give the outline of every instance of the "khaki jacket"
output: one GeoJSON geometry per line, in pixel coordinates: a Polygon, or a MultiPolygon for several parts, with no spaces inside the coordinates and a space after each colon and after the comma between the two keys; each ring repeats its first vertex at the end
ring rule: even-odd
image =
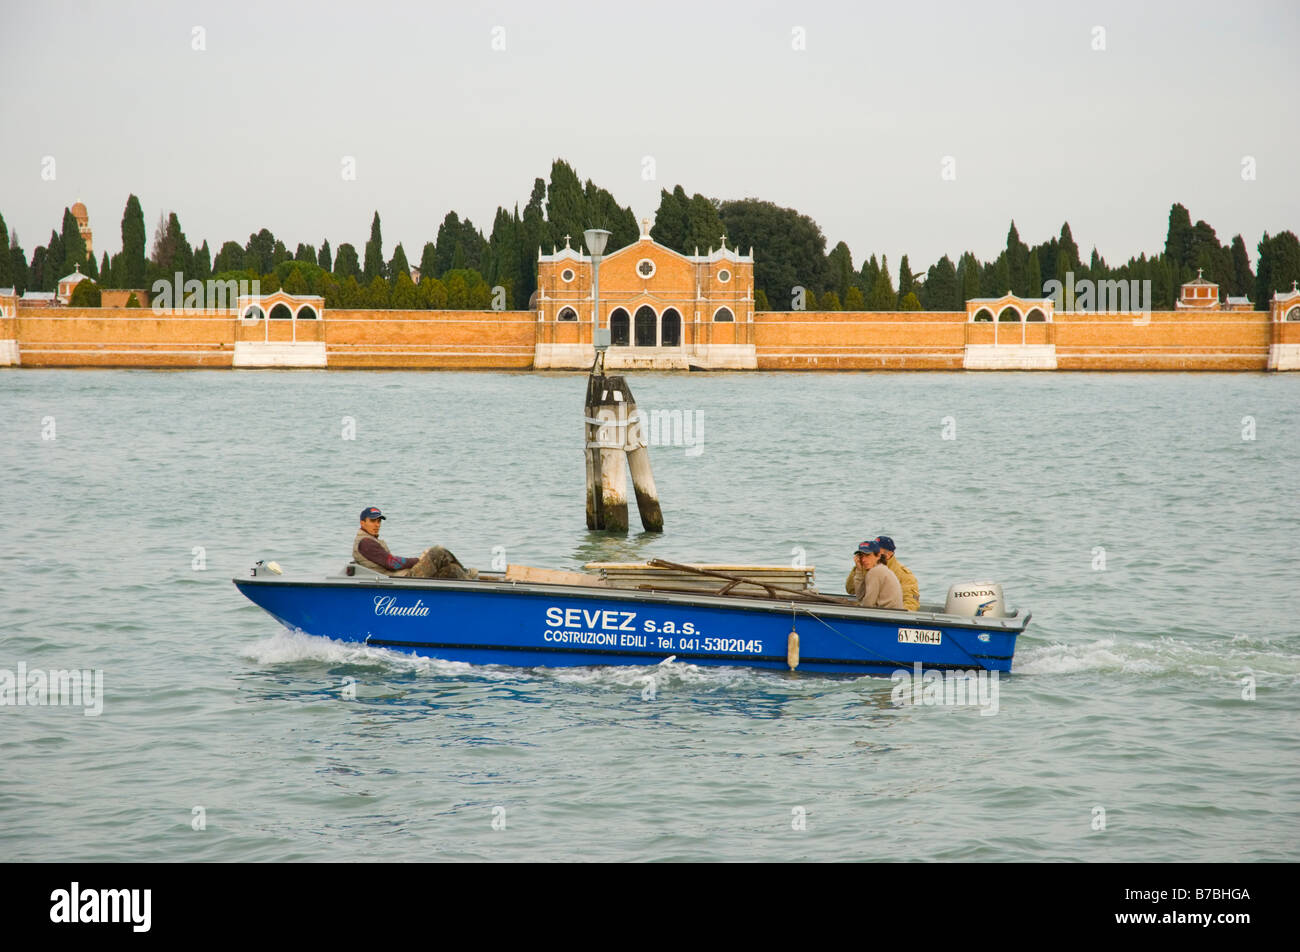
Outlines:
{"type": "Polygon", "coordinates": [[[917,611],[919,607],[919,584],[914,574],[895,557],[888,559],[885,563],[886,567],[890,569],[897,578],[901,586],[904,608],[909,611],[917,611]]]}
{"type": "Polygon", "coordinates": [[[363,540],[369,539],[379,544],[387,552],[391,553],[386,543],[377,537],[369,534],[363,529],[358,529],[352,552],[352,558],[358,564],[385,575],[393,575],[394,571],[387,567],[373,562],[367,559],[361,554],[360,545],[363,540]]]}

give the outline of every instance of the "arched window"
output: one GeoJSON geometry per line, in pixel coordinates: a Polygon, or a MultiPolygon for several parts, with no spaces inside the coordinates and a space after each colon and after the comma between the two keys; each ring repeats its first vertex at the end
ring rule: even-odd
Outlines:
{"type": "Polygon", "coordinates": [[[251,305],[242,314],[241,319],[245,321],[257,321],[265,318],[265,314],[260,306],[255,305],[251,305]]]}
{"type": "Polygon", "coordinates": [[[575,310],[570,307],[565,307],[560,312],[557,318],[560,321],[578,321],[578,316],[575,310]]]}
{"type": "Polygon", "coordinates": [[[657,345],[657,316],[652,308],[647,305],[643,305],[636,311],[634,322],[635,346],[642,347],[653,347],[657,345]]]}
{"type": "Polygon", "coordinates": [[[1027,322],[1045,322],[1046,318],[1044,312],[1038,308],[1033,308],[1025,318],[1027,322]]]}
{"type": "Polygon", "coordinates": [[[676,347],[681,345],[681,316],[675,308],[669,308],[662,314],[661,345],[667,347],[676,347]]]}
{"type": "Polygon", "coordinates": [[[980,308],[973,317],[973,322],[993,322],[993,317],[991,311],[986,308],[980,308]]]}
{"type": "Polygon", "coordinates": [[[1290,308],[1285,317],[1285,321],[1300,321],[1300,306],[1290,308]]]}
{"type": "Polygon", "coordinates": [[[725,307],[721,307],[715,312],[713,318],[714,322],[734,322],[735,318],[731,310],[725,307]]]}
{"type": "Polygon", "coordinates": [[[1021,318],[1019,312],[1009,306],[1002,310],[998,317],[998,322],[1019,322],[1021,318]]]}
{"type": "Polygon", "coordinates": [[[282,302],[276,304],[271,310],[270,315],[270,319],[277,320],[287,320],[292,319],[292,314],[287,305],[282,302]]]}
{"type": "Polygon", "coordinates": [[[312,320],[317,319],[318,316],[316,312],[311,306],[304,305],[297,311],[297,319],[302,320],[312,320]]]}
{"type": "Polygon", "coordinates": [[[630,339],[630,320],[628,312],[622,308],[617,308],[610,314],[611,346],[628,346],[630,339]]]}

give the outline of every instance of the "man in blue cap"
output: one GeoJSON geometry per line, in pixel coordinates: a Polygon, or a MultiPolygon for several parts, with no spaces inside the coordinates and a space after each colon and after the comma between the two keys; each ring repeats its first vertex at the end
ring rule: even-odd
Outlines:
{"type": "Polygon", "coordinates": [[[880,563],[881,546],[874,539],[860,544],[854,554],[855,565],[859,571],[857,589],[854,594],[860,607],[902,610],[904,606],[901,586],[896,576],[880,563]]]}
{"type": "Polygon", "coordinates": [[[873,540],[880,546],[882,563],[897,577],[902,589],[904,609],[908,611],[919,611],[919,584],[914,574],[895,557],[895,545],[893,539],[887,536],[882,535],[873,540]]]}
{"type": "Polygon", "coordinates": [[[392,555],[387,545],[378,538],[382,520],[387,519],[377,507],[369,507],[360,513],[360,527],[354,540],[353,559],[360,565],[386,575],[396,577],[465,579],[477,577],[477,571],[465,569],[454,555],[443,547],[435,546],[425,550],[418,558],[403,558],[392,555]]]}

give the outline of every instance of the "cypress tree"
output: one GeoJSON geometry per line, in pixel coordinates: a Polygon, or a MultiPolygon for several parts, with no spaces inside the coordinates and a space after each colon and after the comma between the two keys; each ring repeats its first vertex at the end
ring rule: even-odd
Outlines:
{"type": "Polygon", "coordinates": [[[112,270],[109,257],[106,251],[103,254],[99,269],[100,281],[101,286],[111,288],[116,286],[112,280],[112,270]]]}
{"type": "Polygon", "coordinates": [[[1010,289],[1019,296],[1027,296],[1026,286],[1028,259],[1028,249],[1019,236],[1018,232],[1013,219],[1008,232],[1005,258],[1007,266],[1007,286],[1003,291],[1010,289]]]}
{"type": "Polygon", "coordinates": [[[435,269],[430,276],[440,278],[448,271],[453,268],[453,260],[456,246],[460,238],[461,232],[459,217],[455,211],[449,211],[445,216],[437,231],[435,249],[435,269]]]}
{"type": "Polygon", "coordinates": [[[436,245],[432,242],[426,242],[423,249],[420,261],[420,266],[421,281],[423,282],[425,278],[433,279],[437,277],[436,245]]]}
{"type": "Polygon", "coordinates": [[[317,260],[318,266],[327,272],[332,272],[331,253],[331,248],[328,239],[323,241],[317,260]]]}
{"type": "Polygon", "coordinates": [[[210,250],[206,238],[194,254],[193,261],[193,277],[204,282],[211,277],[212,273],[210,250]]]}
{"type": "Polygon", "coordinates": [[[882,255],[879,271],[872,288],[867,297],[868,311],[892,311],[898,308],[898,299],[893,287],[891,278],[889,273],[886,255],[882,255]]]}
{"type": "MultiPolygon", "coordinates": [[[[1235,285],[1240,289],[1237,293],[1255,297],[1255,276],[1252,272],[1248,253],[1242,236],[1238,234],[1232,239],[1230,252],[1235,285]]],[[[1260,302],[1256,301],[1257,309],[1260,302]]]]}
{"type": "Polygon", "coordinates": [[[923,302],[926,310],[957,311],[962,309],[961,289],[958,280],[957,270],[948,256],[946,254],[928,270],[923,290],[923,302]]]}
{"type": "Polygon", "coordinates": [[[57,290],[58,280],[66,274],[63,269],[64,259],[64,251],[61,239],[58,233],[52,231],[49,242],[46,247],[41,290],[48,292],[57,290]]]}
{"type": "Polygon", "coordinates": [[[121,286],[132,289],[145,288],[146,266],[145,252],[146,236],[144,220],[141,206],[137,196],[130,194],[126,203],[121,225],[123,272],[121,286]]]}
{"type": "Polygon", "coordinates": [[[27,287],[39,292],[45,290],[47,250],[44,246],[38,246],[34,249],[31,261],[27,287]]]}
{"type": "Polygon", "coordinates": [[[299,242],[296,248],[293,260],[312,264],[316,263],[317,257],[315,247],[299,242]]]}
{"type": "MultiPolygon", "coordinates": [[[[347,278],[360,278],[361,272],[358,256],[355,247],[349,243],[342,243],[339,248],[335,259],[333,272],[340,280],[345,282],[347,278]]],[[[349,306],[355,306],[359,303],[359,299],[349,299],[349,289],[345,284],[340,287],[344,298],[348,300],[349,306]]]]}
{"type": "Polygon", "coordinates": [[[551,227],[552,240],[561,241],[564,235],[570,236],[571,245],[576,248],[580,246],[584,229],[589,226],[590,218],[586,205],[586,197],[579,178],[566,161],[556,159],[552,165],[546,200],[546,217],[551,227]]]}
{"type": "Polygon", "coordinates": [[[898,303],[899,309],[902,309],[902,302],[905,297],[910,294],[914,294],[915,288],[915,282],[913,274],[911,270],[907,254],[902,257],[900,264],[900,273],[898,293],[898,303]]]}
{"type": "Polygon", "coordinates": [[[272,253],[272,270],[281,264],[292,259],[286,245],[280,240],[276,240],[273,246],[272,253]]]}
{"type": "Polygon", "coordinates": [[[843,309],[847,311],[861,311],[865,310],[865,299],[860,288],[856,286],[850,286],[845,296],[843,304],[843,309]]]}
{"type": "Polygon", "coordinates": [[[385,268],[382,248],[383,248],[380,217],[377,211],[373,215],[370,239],[365,245],[364,254],[364,267],[363,274],[364,282],[368,287],[376,277],[385,277],[385,268]]]}
{"type": "Polygon", "coordinates": [[[16,293],[20,296],[24,293],[30,285],[29,271],[26,257],[19,240],[16,231],[11,237],[9,244],[10,250],[11,274],[11,281],[16,293]]]}
{"type": "Polygon", "coordinates": [[[828,281],[835,290],[847,309],[848,293],[852,283],[853,270],[851,252],[846,243],[841,240],[831,251],[827,256],[828,274],[828,281]]]}
{"type": "Polygon", "coordinates": [[[245,251],[236,241],[226,241],[219,251],[213,264],[213,273],[242,270],[243,266],[245,251]]]}
{"type": "Polygon", "coordinates": [[[536,288],[537,274],[537,258],[543,244],[549,237],[542,206],[546,188],[544,180],[537,178],[522,217],[520,231],[520,252],[519,297],[527,307],[536,288]]]}
{"type": "Polygon", "coordinates": [[[64,250],[64,266],[69,272],[79,266],[84,274],[87,270],[87,254],[85,242],[76,219],[69,209],[65,208],[62,224],[62,233],[61,238],[64,250]]]}
{"type": "Polygon", "coordinates": [[[1026,296],[1036,298],[1043,295],[1043,282],[1038,254],[1034,251],[1030,253],[1028,261],[1026,283],[1026,296]]]}
{"type": "Polygon", "coordinates": [[[408,283],[412,283],[411,294],[411,303],[407,305],[399,305],[395,303],[393,307],[414,307],[414,286],[411,281],[409,264],[402,245],[398,243],[395,249],[393,257],[388,266],[388,273],[395,288],[400,277],[405,274],[408,283]]]}
{"type": "Polygon", "coordinates": [[[977,258],[970,251],[962,255],[960,274],[960,291],[961,299],[959,307],[964,305],[967,301],[981,296],[981,268],[977,258]]]}
{"type": "Polygon", "coordinates": [[[1165,247],[1165,254],[1175,268],[1180,270],[1190,265],[1190,253],[1192,242],[1192,226],[1188,209],[1179,203],[1175,203],[1170,209],[1165,247]]]}
{"type": "MultiPolygon", "coordinates": [[[[1081,264],[1078,247],[1073,238],[1069,223],[1065,222],[1062,226],[1059,239],[1059,252],[1065,254],[1066,271],[1079,271],[1081,264]]],[[[1054,277],[1064,285],[1066,281],[1066,272],[1059,271],[1054,277]]],[[[1057,259],[1059,268],[1060,257],[1059,253],[1057,259]]]]}
{"type": "Polygon", "coordinates": [[[11,252],[8,228],[1,213],[0,215],[0,288],[6,288],[14,286],[14,265],[11,252]]]}
{"type": "Polygon", "coordinates": [[[687,241],[687,199],[683,188],[679,185],[671,192],[661,188],[660,203],[655,215],[650,234],[653,239],[660,244],[689,256],[694,251],[687,241]]]}

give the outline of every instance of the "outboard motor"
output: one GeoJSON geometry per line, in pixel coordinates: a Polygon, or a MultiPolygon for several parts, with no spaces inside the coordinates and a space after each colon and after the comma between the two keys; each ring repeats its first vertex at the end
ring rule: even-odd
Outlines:
{"type": "Polygon", "coordinates": [[[1006,617],[1005,603],[1001,583],[983,581],[979,582],[956,583],[949,588],[945,606],[945,612],[952,615],[998,618],[1006,617]]]}

